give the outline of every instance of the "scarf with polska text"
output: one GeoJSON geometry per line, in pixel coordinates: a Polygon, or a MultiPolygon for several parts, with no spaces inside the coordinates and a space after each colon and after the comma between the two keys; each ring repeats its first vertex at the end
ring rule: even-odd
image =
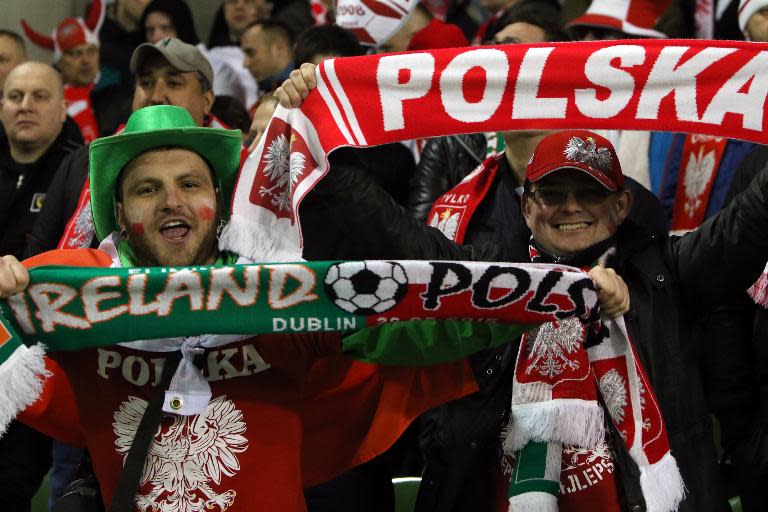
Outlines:
{"type": "Polygon", "coordinates": [[[233,215],[220,240],[222,248],[259,261],[294,261],[301,258],[302,239],[297,210],[303,198],[328,170],[327,154],[340,146],[368,146],[451,134],[514,130],[571,128],[653,130],[698,133],[768,143],[764,106],[768,89],[768,44],[730,41],[658,40],[627,40],[461,48],[325,60],[316,68],[317,91],[309,95],[299,110],[278,107],[258,147],[244,164],[233,200],[233,215]]]}
{"type": "MultiPolygon", "coordinates": [[[[42,345],[49,350],[77,350],[140,340],[176,340],[177,347],[155,348],[160,351],[181,349],[185,336],[317,332],[354,332],[384,323],[415,319],[473,319],[518,325],[518,332],[558,317],[577,317],[587,324],[600,322],[594,286],[588,275],[575,268],[552,269],[550,265],[411,261],[361,261],[357,262],[318,262],[268,265],[248,264],[178,268],[99,268],[43,266],[30,269],[30,284],[23,292],[0,302],[0,385],[0,433],[17,413],[38,399],[46,372],[42,358],[42,345]]],[[[455,358],[453,351],[468,353],[456,340],[431,339],[398,341],[396,346],[366,342],[350,355],[367,361],[401,365],[445,362],[455,358]]],[[[484,340],[467,340],[470,345],[484,340]]],[[[480,345],[469,351],[486,348],[480,345]]]]}
{"type": "MultiPolygon", "coordinates": [[[[628,452],[639,468],[641,489],[648,511],[676,510],[685,495],[685,487],[670,448],[660,406],[627,332],[623,318],[605,323],[603,330],[595,330],[598,324],[585,325],[565,319],[541,325],[523,335],[515,367],[509,423],[505,433],[504,450],[507,455],[514,455],[515,465],[508,492],[509,510],[556,511],[564,462],[564,447],[593,449],[604,444],[606,440],[604,409],[598,401],[598,395],[628,452]]],[[[612,474],[602,478],[604,488],[588,498],[589,505],[604,510],[616,508],[618,503],[602,501],[617,499],[614,488],[605,488],[615,485],[612,474]]],[[[607,262],[615,253],[615,248],[608,248],[598,260],[599,265],[608,266],[607,262]]],[[[545,261],[537,248],[531,244],[530,251],[532,262],[545,261]]],[[[599,454],[608,460],[612,459],[610,451],[599,454]]]]}

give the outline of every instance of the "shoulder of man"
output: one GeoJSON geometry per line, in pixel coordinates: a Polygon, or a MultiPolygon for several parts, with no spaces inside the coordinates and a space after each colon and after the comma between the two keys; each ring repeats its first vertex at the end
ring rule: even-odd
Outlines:
{"type": "Polygon", "coordinates": [[[26,259],[22,263],[28,268],[38,267],[48,265],[87,267],[109,267],[112,261],[111,257],[106,253],[97,249],[83,248],[85,249],[61,249],[48,251],[26,259]]]}

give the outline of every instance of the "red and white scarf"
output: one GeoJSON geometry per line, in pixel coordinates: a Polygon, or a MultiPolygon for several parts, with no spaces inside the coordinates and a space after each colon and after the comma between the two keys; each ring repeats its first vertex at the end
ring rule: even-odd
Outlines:
{"type": "Polygon", "coordinates": [[[302,199],[328,170],[327,153],[340,146],[368,146],[450,134],[523,129],[548,129],[567,128],[656,130],[699,133],[768,143],[764,109],[768,85],[768,44],[728,41],[629,40],[616,42],[549,43],[425,51],[327,60],[317,67],[318,91],[309,95],[300,109],[277,109],[259,146],[245,164],[232,202],[234,214],[222,238],[222,247],[261,261],[294,261],[301,256],[302,239],[297,212],[302,199]]]}
{"type": "Polygon", "coordinates": [[[64,96],[67,102],[67,113],[75,121],[79,128],[85,142],[87,144],[99,137],[99,130],[90,95],[96,83],[92,83],[84,86],[80,86],[64,85],[64,96]]]}

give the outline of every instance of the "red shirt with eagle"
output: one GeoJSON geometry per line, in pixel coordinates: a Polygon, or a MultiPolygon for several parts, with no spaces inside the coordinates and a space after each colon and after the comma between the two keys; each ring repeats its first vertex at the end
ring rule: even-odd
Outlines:
{"type": "MultiPolygon", "coordinates": [[[[164,415],[147,458],[135,502],[135,510],[224,511],[231,507],[236,510],[306,511],[302,489],[328,480],[351,467],[364,462],[385,451],[415,417],[429,408],[478,390],[466,361],[424,368],[385,367],[356,361],[342,355],[339,335],[331,333],[261,335],[207,350],[201,370],[211,386],[212,398],[204,414],[192,416],[164,415]]],[[[161,375],[165,354],[112,345],[93,349],[52,353],[46,363],[53,374],[46,382],[41,398],[18,417],[24,423],[66,443],[88,447],[106,504],[110,503],[124,460],[148,402],[161,375]]],[[[109,267],[111,258],[96,249],[54,250],[25,261],[29,267],[47,264],[109,267]]]]}

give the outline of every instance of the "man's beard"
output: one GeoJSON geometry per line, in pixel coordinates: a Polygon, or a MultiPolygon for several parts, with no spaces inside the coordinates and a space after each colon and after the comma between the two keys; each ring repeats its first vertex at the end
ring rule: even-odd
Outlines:
{"type": "Polygon", "coordinates": [[[127,240],[133,252],[135,265],[145,267],[168,266],[188,266],[205,265],[210,264],[212,259],[216,256],[218,249],[218,244],[216,228],[216,224],[212,224],[196,248],[193,248],[190,254],[182,254],[181,261],[160,261],[160,257],[147,241],[145,237],[131,237],[127,240]]]}

